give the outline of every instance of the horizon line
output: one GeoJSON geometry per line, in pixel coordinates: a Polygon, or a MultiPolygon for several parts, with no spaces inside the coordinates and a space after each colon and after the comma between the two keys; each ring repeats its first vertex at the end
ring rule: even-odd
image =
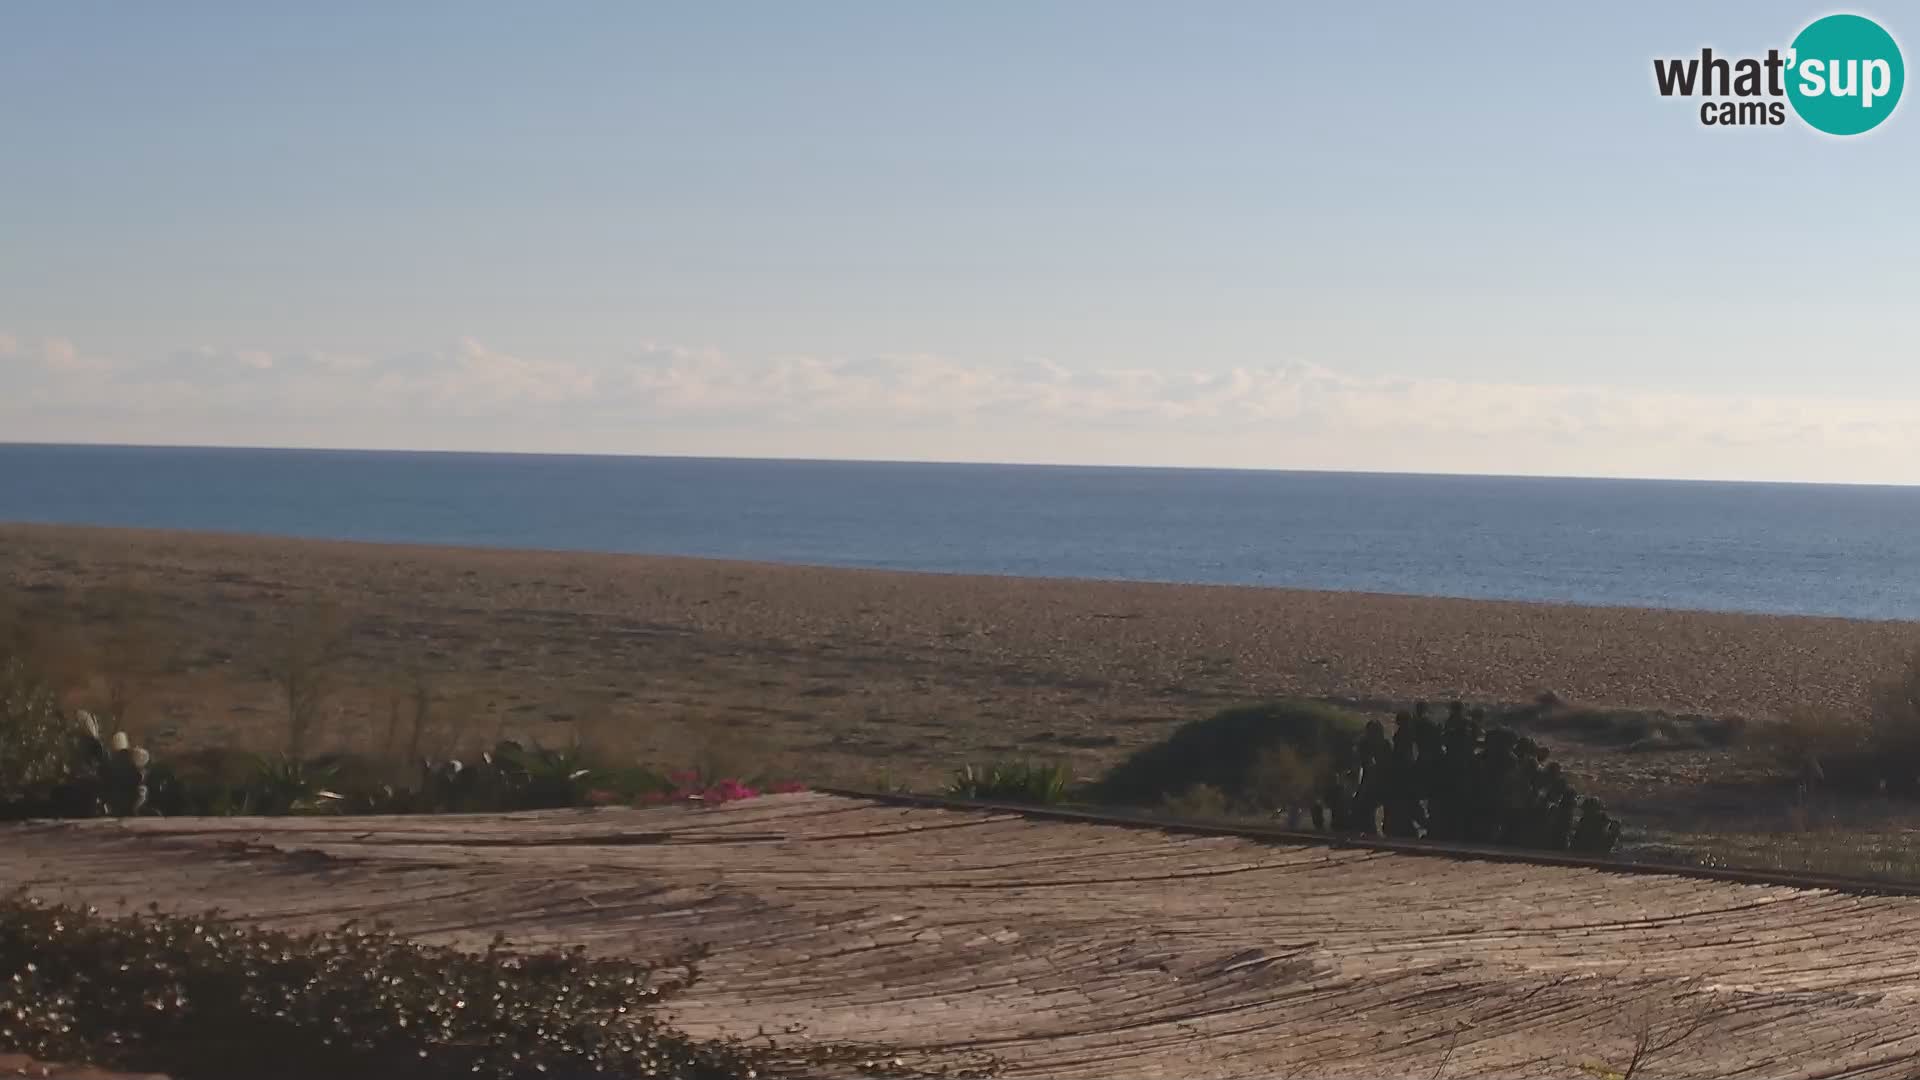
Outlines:
{"type": "Polygon", "coordinates": [[[60,449],[180,450],[243,452],[442,456],[631,459],[712,462],[960,466],[1045,469],[1262,473],[1313,475],[1626,482],[1790,486],[1805,487],[1920,488],[1920,481],[1904,482],[1832,480],[1825,481],[1754,478],[1538,473],[1495,473],[1347,468],[1305,468],[1278,466],[1184,465],[1108,462],[1101,463],[928,458],[879,458],[679,454],[671,453],[539,450],[483,450],[409,447],[369,447],[195,443],[56,442],[0,439],[0,448],[17,447],[60,449]]]}

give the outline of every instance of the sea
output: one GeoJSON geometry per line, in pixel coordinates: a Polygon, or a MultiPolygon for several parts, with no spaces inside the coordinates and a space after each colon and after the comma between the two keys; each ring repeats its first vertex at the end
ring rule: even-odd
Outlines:
{"type": "Polygon", "coordinates": [[[1920,620],[1920,487],[1099,467],[0,444],[0,521],[148,527],[369,541],[697,556],[890,570],[1222,584],[1894,620],[1920,620]]]}

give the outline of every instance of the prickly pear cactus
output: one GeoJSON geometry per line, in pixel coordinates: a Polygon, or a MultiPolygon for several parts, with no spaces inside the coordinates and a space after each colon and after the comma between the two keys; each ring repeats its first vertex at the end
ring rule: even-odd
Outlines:
{"type": "Polygon", "coordinates": [[[73,781],[74,802],[84,802],[87,815],[132,816],[145,810],[148,797],[147,779],[151,756],[146,749],[133,746],[131,739],[123,730],[106,735],[99,718],[90,711],[80,710],[77,715],[76,755],[80,764],[73,781]]]}

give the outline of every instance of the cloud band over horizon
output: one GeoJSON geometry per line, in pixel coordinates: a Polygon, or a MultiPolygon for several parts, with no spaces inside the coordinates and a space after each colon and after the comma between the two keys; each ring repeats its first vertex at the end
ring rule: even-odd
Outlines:
{"type": "Polygon", "coordinates": [[[976,364],[934,355],[733,357],[714,350],[647,343],[617,357],[592,361],[512,355],[467,338],[443,348],[383,356],[196,346],[136,359],[98,357],[65,338],[29,340],[0,332],[0,440],[935,460],[1920,483],[1920,401],[1652,391],[1546,383],[1480,382],[1420,376],[1360,375],[1305,361],[1177,372],[1123,368],[1070,368],[1044,359],[976,364]]]}

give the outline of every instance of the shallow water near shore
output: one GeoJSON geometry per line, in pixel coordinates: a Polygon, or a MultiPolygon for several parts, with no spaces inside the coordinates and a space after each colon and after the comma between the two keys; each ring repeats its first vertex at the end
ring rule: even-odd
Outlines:
{"type": "Polygon", "coordinates": [[[666,554],[904,570],[1249,585],[1622,606],[1920,620],[1920,488],[1858,486],[1205,470],[471,454],[0,445],[0,520],[224,531],[300,537],[491,547],[666,554]]]}

